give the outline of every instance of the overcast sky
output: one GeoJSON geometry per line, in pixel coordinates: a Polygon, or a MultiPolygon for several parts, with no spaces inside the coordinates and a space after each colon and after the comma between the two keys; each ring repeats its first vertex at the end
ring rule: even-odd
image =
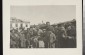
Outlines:
{"type": "Polygon", "coordinates": [[[43,5],[39,6],[11,6],[10,9],[10,13],[11,17],[17,17],[15,18],[20,19],[26,21],[30,21],[31,24],[37,24],[43,22],[41,21],[45,22],[48,21],[52,23],[50,24],[57,23],[67,21],[74,19],[76,19],[76,6],[72,5],[43,5]]]}

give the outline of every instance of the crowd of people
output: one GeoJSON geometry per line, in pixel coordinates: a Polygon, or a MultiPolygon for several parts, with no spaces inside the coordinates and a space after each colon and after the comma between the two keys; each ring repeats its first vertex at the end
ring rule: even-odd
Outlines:
{"type": "Polygon", "coordinates": [[[68,23],[68,25],[65,24],[63,25],[60,24],[55,26],[50,25],[50,22],[46,22],[45,26],[46,25],[44,28],[40,28],[38,25],[33,27],[27,28],[27,30],[26,30],[22,27],[15,29],[14,28],[10,30],[10,48],[76,48],[76,25],[71,24],[73,23],[68,23]]]}

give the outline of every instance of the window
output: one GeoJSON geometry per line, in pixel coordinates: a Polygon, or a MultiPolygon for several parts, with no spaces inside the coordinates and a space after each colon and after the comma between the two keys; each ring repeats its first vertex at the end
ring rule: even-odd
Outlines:
{"type": "Polygon", "coordinates": [[[18,27],[18,24],[16,24],[16,27],[18,27]]]}
{"type": "Polygon", "coordinates": [[[28,27],[27,23],[26,26],[27,27],[28,27]]]}

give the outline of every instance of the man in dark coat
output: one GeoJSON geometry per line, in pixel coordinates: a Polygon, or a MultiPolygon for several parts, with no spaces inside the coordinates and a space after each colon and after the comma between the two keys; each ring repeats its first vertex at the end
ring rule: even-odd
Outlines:
{"type": "Polygon", "coordinates": [[[55,47],[62,48],[63,48],[67,46],[67,45],[66,41],[67,37],[64,27],[61,25],[60,24],[55,32],[56,36],[56,44],[57,46],[55,47]]]}
{"type": "Polygon", "coordinates": [[[68,41],[68,48],[75,48],[76,46],[76,30],[75,26],[74,26],[71,24],[70,24],[67,29],[68,41]]]}
{"type": "Polygon", "coordinates": [[[54,33],[54,27],[50,25],[50,22],[46,22],[46,29],[48,29],[54,33]]]}

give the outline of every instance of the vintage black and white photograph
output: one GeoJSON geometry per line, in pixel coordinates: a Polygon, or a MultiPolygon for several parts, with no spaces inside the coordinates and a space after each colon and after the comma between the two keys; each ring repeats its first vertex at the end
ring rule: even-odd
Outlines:
{"type": "Polygon", "coordinates": [[[34,5],[36,6],[32,5],[32,6],[30,5],[28,6],[10,6],[10,48],[29,48],[27,49],[32,48],[77,48],[77,42],[76,27],[76,5],[34,5]]]}

